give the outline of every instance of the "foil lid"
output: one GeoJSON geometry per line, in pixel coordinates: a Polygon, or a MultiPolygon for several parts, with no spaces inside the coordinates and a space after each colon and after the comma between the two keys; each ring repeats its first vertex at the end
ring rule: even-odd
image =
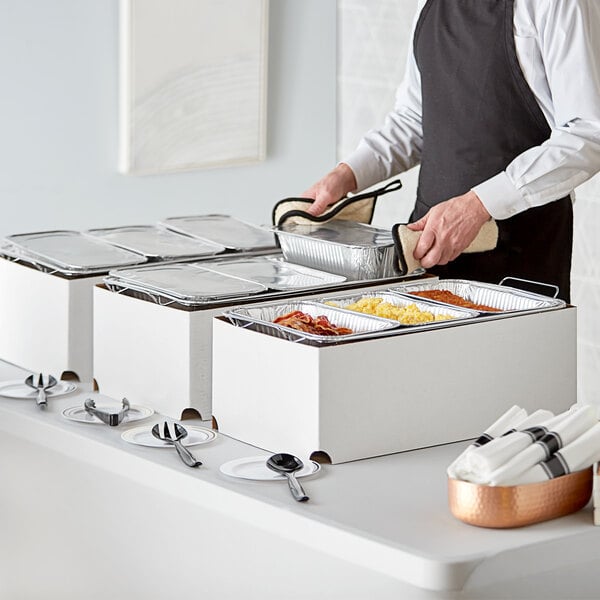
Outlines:
{"type": "Polygon", "coordinates": [[[261,257],[227,261],[229,262],[216,265],[204,264],[205,268],[225,274],[239,277],[260,283],[269,289],[281,291],[318,287],[342,282],[347,279],[342,276],[332,274],[272,258],[261,257]]]}
{"type": "Polygon", "coordinates": [[[223,245],[188,237],[160,227],[150,225],[146,226],[130,226],[87,230],[88,234],[103,240],[111,244],[140,254],[152,260],[188,259],[219,254],[226,250],[223,245]]]}
{"type": "Polygon", "coordinates": [[[308,238],[312,240],[347,246],[366,248],[377,248],[389,246],[393,246],[393,238],[390,231],[351,221],[333,220],[326,223],[304,224],[292,224],[274,228],[276,234],[280,237],[288,235],[308,238]]]}
{"type": "Polygon", "coordinates": [[[226,215],[200,215],[196,216],[166,218],[158,224],[173,231],[206,241],[219,244],[230,250],[241,251],[247,251],[272,248],[276,247],[274,235],[269,231],[226,215]]]}
{"type": "Polygon", "coordinates": [[[259,283],[213,271],[205,268],[195,263],[182,263],[132,269],[120,269],[111,271],[109,275],[112,284],[117,284],[123,289],[129,289],[157,294],[187,305],[199,305],[226,299],[247,296],[259,293],[266,290],[265,286],[259,283]]]}
{"type": "Polygon", "coordinates": [[[116,247],[103,241],[76,231],[64,230],[23,234],[19,234],[7,236],[6,240],[11,246],[2,249],[13,257],[46,267],[54,271],[70,275],[82,275],[105,272],[114,267],[146,263],[145,257],[121,248],[116,247]]]}

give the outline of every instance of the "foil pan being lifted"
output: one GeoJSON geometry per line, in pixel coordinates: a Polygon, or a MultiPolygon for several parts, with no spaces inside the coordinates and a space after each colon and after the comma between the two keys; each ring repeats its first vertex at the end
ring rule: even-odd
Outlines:
{"type": "MultiPolygon", "coordinates": [[[[411,292],[431,290],[446,290],[474,303],[498,309],[497,311],[477,310],[482,314],[492,315],[507,312],[524,312],[550,310],[565,307],[566,303],[562,300],[533,293],[506,286],[459,279],[447,279],[428,282],[405,284],[400,287],[391,289],[401,293],[411,294],[411,292]]],[[[446,306],[456,306],[451,304],[435,301],[446,306]]],[[[421,296],[413,296],[417,299],[424,300],[421,296]]]]}
{"type": "Polygon", "coordinates": [[[378,279],[397,276],[395,268],[394,244],[391,232],[360,223],[338,220],[334,220],[320,224],[290,224],[274,228],[285,259],[291,262],[345,276],[348,280],[363,280],[378,279]]]}
{"type": "MultiPolygon", "coordinates": [[[[476,311],[430,302],[393,292],[382,292],[374,291],[351,296],[324,298],[319,301],[321,302],[337,306],[345,310],[353,310],[346,307],[355,303],[364,298],[380,298],[385,302],[403,308],[414,305],[419,311],[429,313],[434,317],[433,320],[414,323],[404,323],[393,318],[389,319],[393,322],[402,327],[419,327],[425,325],[432,325],[437,324],[442,325],[452,321],[462,320],[477,317],[478,313],[476,311]],[[435,320],[436,317],[449,317],[439,320],[435,320]]],[[[374,315],[380,318],[388,319],[388,318],[380,315],[374,315]]]]}
{"type": "Polygon", "coordinates": [[[213,243],[219,244],[231,251],[249,251],[267,249],[276,249],[276,242],[273,233],[255,225],[250,224],[227,215],[211,214],[213,215],[202,215],[166,218],[158,224],[175,232],[213,243]]]}
{"type": "Polygon", "coordinates": [[[362,337],[367,337],[375,333],[393,329],[398,325],[388,320],[343,310],[315,302],[307,301],[291,301],[232,308],[223,313],[233,324],[276,337],[296,342],[305,341],[320,344],[333,344],[362,337]],[[335,326],[351,329],[353,333],[342,335],[319,335],[300,331],[272,322],[278,317],[288,314],[293,311],[300,311],[312,317],[325,316],[335,326]]]}

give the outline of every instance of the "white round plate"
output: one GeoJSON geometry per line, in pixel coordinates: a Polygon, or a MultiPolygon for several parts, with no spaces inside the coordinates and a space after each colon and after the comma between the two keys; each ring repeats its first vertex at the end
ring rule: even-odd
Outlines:
{"type": "MultiPolygon", "coordinates": [[[[28,386],[20,379],[15,381],[7,381],[0,383],[0,396],[18,399],[35,399],[38,391],[28,386]]],[[[47,397],[55,397],[64,395],[72,392],[77,389],[77,385],[71,382],[63,381],[59,381],[56,385],[46,391],[47,397]]]]}
{"type": "MultiPolygon", "coordinates": [[[[152,426],[142,426],[124,431],[121,436],[124,441],[138,445],[161,448],[165,447],[173,447],[171,443],[165,442],[154,437],[151,432],[152,426]]],[[[216,435],[215,431],[207,428],[187,425],[182,425],[188,432],[188,436],[181,441],[184,446],[193,446],[207,443],[215,439],[216,435]]]]}
{"type": "MultiPolygon", "coordinates": [[[[93,424],[104,424],[102,420],[95,416],[90,414],[85,409],[83,405],[66,408],[62,413],[64,417],[72,421],[93,424]]],[[[129,409],[125,414],[121,424],[138,421],[146,418],[150,416],[154,413],[153,409],[147,407],[136,405],[131,405],[129,409]]],[[[111,413],[118,413],[122,408],[122,403],[112,402],[113,403],[103,402],[96,402],[97,409],[111,413]]]]}
{"type": "MultiPolygon", "coordinates": [[[[236,478],[265,481],[269,481],[286,480],[285,476],[270,470],[265,464],[270,455],[262,456],[247,457],[230,461],[221,465],[219,470],[224,474],[236,478]]],[[[304,461],[304,466],[300,470],[295,472],[296,477],[306,477],[317,473],[321,468],[320,464],[314,461],[304,461]]]]}

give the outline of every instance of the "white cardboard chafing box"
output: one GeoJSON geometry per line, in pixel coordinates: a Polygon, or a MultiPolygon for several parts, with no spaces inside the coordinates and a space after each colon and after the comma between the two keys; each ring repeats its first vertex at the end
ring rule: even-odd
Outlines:
{"type": "Polygon", "coordinates": [[[73,374],[82,381],[90,381],[92,377],[92,290],[94,285],[102,280],[102,276],[93,276],[71,279],[44,272],[32,267],[0,258],[0,358],[29,370],[57,375],[73,374]]]}
{"type": "Polygon", "coordinates": [[[541,407],[560,413],[576,402],[576,308],[568,308],[479,321],[435,329],[319,347],[294,342],[234,325],[222,316],[213,321],[213,415],[221,433],[273,452],[290,452],[303,457],[325,452],[332,464],[474,438],[514,403],[530,411],[541,407]]]}
{"type": "Polygon", "coordinates": [[[101,286],[94,288],[94,376],[101,392],[115,398],[127,397],[130,402],[151,407],[158,412],[176,418],[180,417],[185,408],[195,408],[204,419],[210,418],[211,318],[223,311],[218,309],[188,311],[113,292],[101,286]]]}
{"type": "MultiPolygon", "coordinates": [[[[94,318],[93,355],[94,377],[102,393],[115,398],[127,397],[131,403],[149,406],[161,413],[178,419],[186,409],[195,409],[203,419],[210,419],[212,412],[212,319],[224,312],[224,308],[205,308],[190,310],[160,304],[109,290],[99,284],[94,290],[94,318]]],[[[306,294],[298,293],[297,298],[323,297],[324,292],[306,294]]],[[[237,300],[236,304],[259,302],[257,297],[237,300]]],[[[364,289],[369,290],[390,288],[390,282],[383,285],[375,285],[364,289]]],[[[328,295],[348,295],[348,290],[328,295]]]]}
{"type": "MultiPolygon", "coordinates": [[[[95,236],[68,230],[49,231],[8,236],[0,245],[0,358],[30,370],[60,375],[71,374],[84,381],[90,381],[93,376],[92,340],[93,320],[93,287],[102,280],[111,268],[140,265],[147,262],[146,256],[166,262],[178,256],[186,260],[191,260],[190,252],[198,253],[197,260],[208,260],[225,248],[173,234],[182,240],[163,242],[158,229],[150,226],[96,230],[95,236]],[[102,239],[98,232],[114,231],[132,229],[138,232],[137,240],[127,242],[138,246],[138,251],[130,251],[102,239]],[[145,242],[138,238],[147,234],[145,242]]],[[[266,250],[261,249],[244,254],[264,254],[266,250]]],[[[218,215],[220,220],[226,223],[230,217],[218,215]]],[[[208,216],[213,224],[216,216],[208,216]]],[[[250,226],[243,224],[242,231],[250,226]]]]}

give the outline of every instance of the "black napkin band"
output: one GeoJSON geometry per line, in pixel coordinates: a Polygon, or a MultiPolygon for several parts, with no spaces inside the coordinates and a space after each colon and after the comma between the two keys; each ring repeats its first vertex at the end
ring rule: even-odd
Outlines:
{"type": "Polygon", "coordinates": [[[548,460],[544,462],[540,463],[546,474],[549,479],[553,479],[560,476],[565,475],[570,473],[570,470],[567,464],[561,454],[558,452],[548,460]]]}
{"type": "Polygon", "coordinates": [[[562,440],[558,433],[553,432],[549,432],[535,443],[538,444],[543,448],[546,454],[546,459],[548,459],[557,451],[563,447],[562,440]]]}
{"type": "Polygon", "coordinates": [[[482,446],[488,443],[494,439],[493,437],[486,433],[484,433],[478,438],[474,441],[472,445],[477,447],[482,446]]]}

